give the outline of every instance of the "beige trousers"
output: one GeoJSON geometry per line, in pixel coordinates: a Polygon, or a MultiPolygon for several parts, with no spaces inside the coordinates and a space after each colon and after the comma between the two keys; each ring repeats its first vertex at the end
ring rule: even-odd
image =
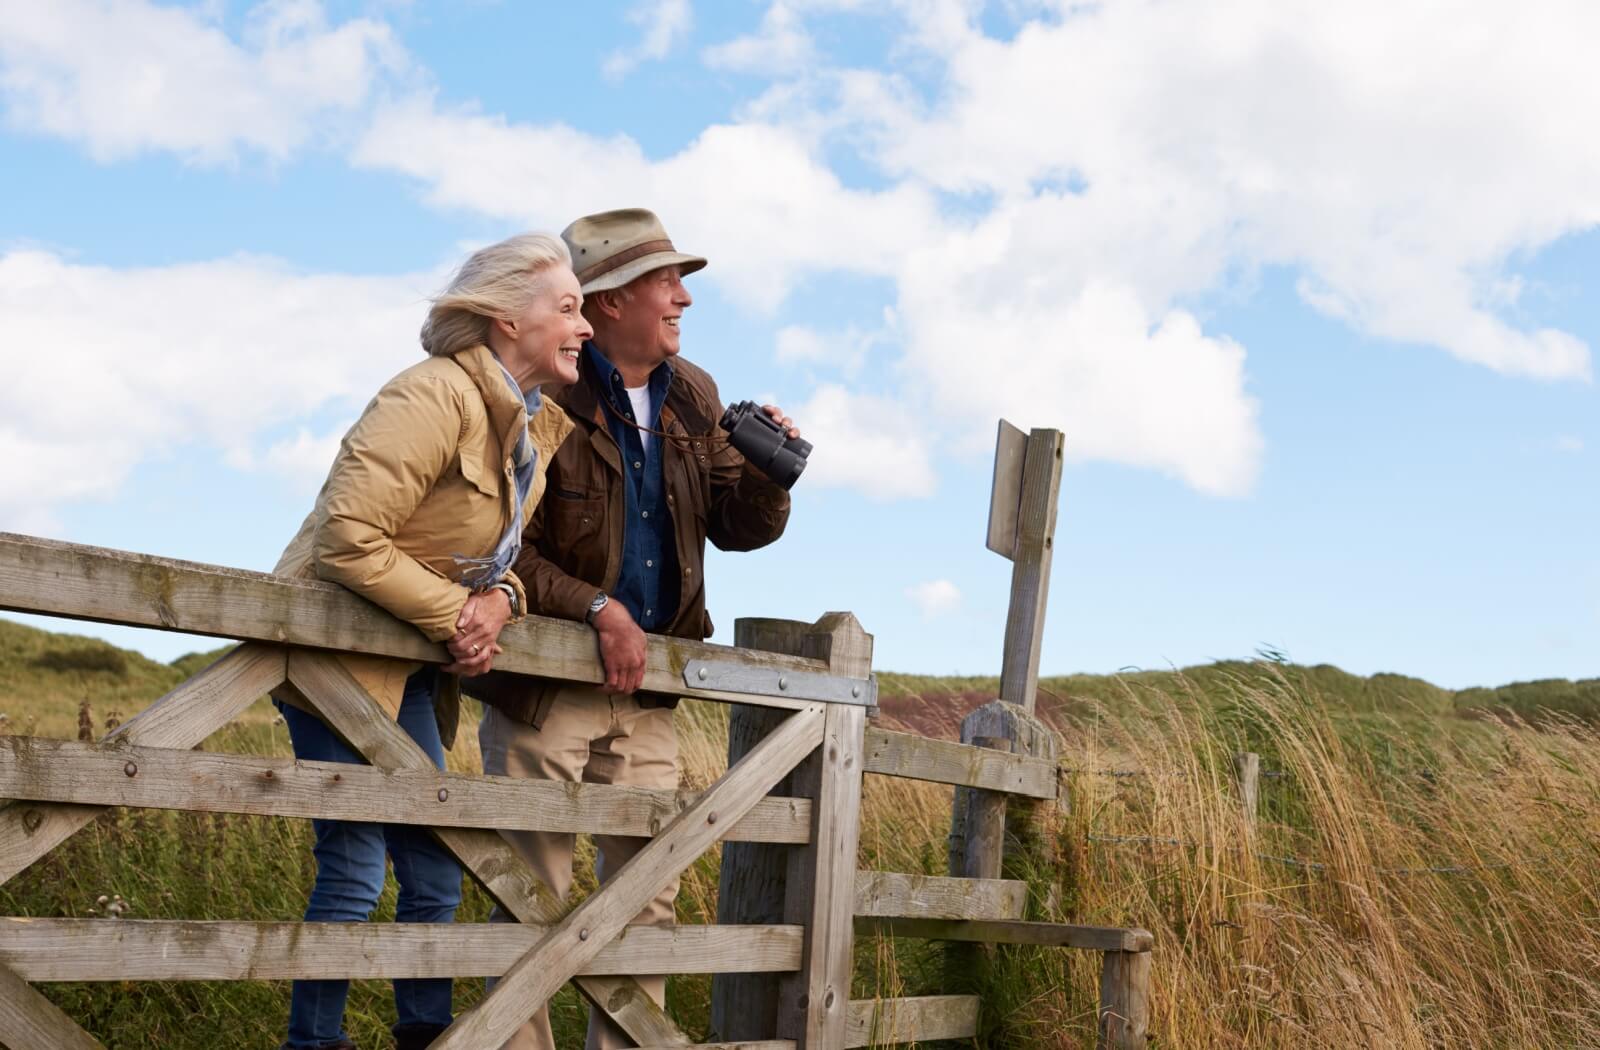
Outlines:
{"type": "MultiPolygon", "coordinates": [[[[641,708],[634,697],[607,693],[597,688],[574,685],[560,688],[538,730],[487,706],[479,731],[485,773],[550,780],[674,789],[678,786],[677,747],[671,708],[641,708]]],[[[571,888],[575,835],[550,832],[502,831],[502,835],[528,863],[536,875],[565,900],[571,888]]],[[[597,875],[603,883],[650,840],[616,836],[594,836],[598,852],[597,875]]],[[[505,1045],[503,1050],[555,1050],[547,1006],[542,1006],[505,1045]]],[[[634,1044],[601,1013],[591,1007],[586,1046],[590,1050],[630,1047],[634,1044]]],[[[635,924],[672,924],[678,884],[676,879],[635,917],[635,924]]],[[[640,976],[637,981],[658,1004],[665,1004],[665,976],[640,976]]],[[[515,921],[497,908],[492,920],[515,921]]]]}

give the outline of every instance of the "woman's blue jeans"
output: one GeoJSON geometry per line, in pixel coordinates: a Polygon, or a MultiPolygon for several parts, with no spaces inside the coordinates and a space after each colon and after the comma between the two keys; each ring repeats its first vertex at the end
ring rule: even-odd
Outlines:
{"type": "MultiPolygon", "coordinates": [[[[398,888],[396,922],[450,923],[461,900],[462,871],[455,859],[420,826],[315,820],[314,825],[317,874],[305,916],[307,922],[367,921],[377,904],[384,885],[386,853],[393,861],[398,888]]],[[[287,1047],[322,1048],[344,1038],[343,1021],[349,982],[342,980],[301,980],[293,984],[287,1047]]],[[[437,670],[427,667],[408,678],[398,716],[399,725],[423,748],[437,768],[444,768],[444,754],[433,707],[437,670]]],[[[444,978],[393,981],[399,1024],[450,1025],[452,1018],[452,980],[444,978]]],[[[316,717],[291,706],[279,705],[287,724],[296,759],[357,763],[365,761],[316,717]]]]}

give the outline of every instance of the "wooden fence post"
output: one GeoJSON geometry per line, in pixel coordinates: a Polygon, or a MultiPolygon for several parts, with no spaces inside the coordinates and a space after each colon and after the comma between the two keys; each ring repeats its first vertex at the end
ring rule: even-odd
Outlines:
{"type": "MultiPolygon", "coordinates": [[[[797,1050],[835,1050],[845,1045],[846,1026],[851,1013],[850,988],[853,971],[853,910],[858,855],[866,709],[855,704],[829,704],[822,745],[795,770],[791,783],[795,795],[813,799],[813,835],[809,845],[791,848],[785,886],[785,922],[807,927],[801,970],[781,978],[776,1031],[778,1038],[795,1040],[797,1050]]],[[[807,635],[804,655],[827,659],[831,674],[861,678],[870,675],[873,639],[848,612],[825,614],[807,635]]]]}
{"type": "MultiPolygon", "coordinates": [[[[1005,793],[971,788],[957,788],[952,824],[950,870],[952,878],[997,879],[1001,877],[1008,798],[1005,793]]],[[[962,742],[975,746],[1008,752],[1012,750],[1012,740],[1006,736],[969,734],[972,720],[970,715],[962,724],[962,742]]]]}
{"type": "Polygon", "coordinates": [[[1149,988],[1151,952],[1108,951],[1104,953],[1100,990],[1098,1050],[1144,1050],[1147,1043],[1149,1019],[1149,988]]]}
{"type": "Polygon", "coordinates": [[[1234,755],[1234,767],[1242,809],[1248,826],[1253,829],[1258,819],[1259,800],[1260,754],[1250,752],[1241,752],[1234,755]]]}
{"type": "MultiPolygon", "coordinates": [[[[949,853],[949,868],[951,876],[971,878],[999,878],[1001,873],[1008,797],[1005,793],[959,787],[955,791],[949,853]]],[[[961,742],[1054,761],[1057,757],[1059,746],[1055,733],[1039,719],[1019,706],[1001,701],[993,701],[970,713],[962,722],[961,742]]]]}
{"type": "MultiPolygon", "coordinates": [[[[738,842],[723,843],[717,904],[718,925],[766,925],[784,922],[784,893],[789,850],[779,846],[738,842]]],[[[736,1041],[768,1039],[776,1029],[779,985],[778,974],[759,973],[743,974],[727,973],[713,975],[710,1026],[712,1041],[736,1041]]],[[[735,621],[735,646],[797,656],[804,654],[806,637],[814,625],[800,621],[763,618],[741,618],[735,621]]],[[[728,755],[730,765],[740,760],[784,719],[783,711],[750,705],[730,705],[728,755]]],[[[773,795],[789,795],[792,775],[774,788],[773,795]]]]}
{"type": "MultiPolygon", "coordinates": [[[[957,786],[954,794],[951,832],[949,840],[949,873],[954,878],[1001,879],[1006,852],[1009,796],[1005,793],[957,786]]],[[[1057,738],[1048,726],[1020,706],[997,700],[976,709],[962,721],[961,742],[1055,761],[1058,750],[1057,738]]],[[[952,988],[968,987],[975,978],[982,949],[971,945],[951,944],[946,951],[946,972],[952,988]]],[[[1029,807],[1028,819],[1035,822],[1041,818],[1041,807],[1029,807]]]]}
{"type": "MultiPolygon", "coordinates": [[[[716,974],[712,980],[711,1037],[717,1041],[765,1040],[781,1029],[805,1028],[812,1008],[822,1011],[822,1025],[841,1024],[848,1004],[851,933],[865,709],[832,704],[825,746],[773,792],[815,798],[812,844],[804,848],[725,842],[719,877],[718,924],[770,924],[801,921],[808,925],[807,968],[786,981],[769,974],[716,974]],[[823,904],[843,908],[843,979],[835,988],[823,990],[813,1005],[809,987],[799,988],[799,981],[827,977],[827,956],[838,953],[841,933],[837,914],[829,930],[811,929],[810,906],[823,904]],[[830,862],[821,851],[825,835],[840,859],[824,881],[825,894],[818,900],[817,864],[830,862]],[[830,761],[841,775],[822,778],[830,761]],[[836,741],[841,744],[831,760],[825,754],[836,741]],[[848,829],[836,826],[847,815],[848,829]],[[835,1001],[825,1003],[830,989],[835,1001]]],[[[827,660],[831,674],[865,678],[870,672],[872,640],[849,613],[828,613],[815,624],[777,619],[749,618],[736,621],[735,642],[740,647],[827,660]]],[[[730,713],[729,762],[737,761],[781,721],[784,712],[735,704],[730,713]]]]}

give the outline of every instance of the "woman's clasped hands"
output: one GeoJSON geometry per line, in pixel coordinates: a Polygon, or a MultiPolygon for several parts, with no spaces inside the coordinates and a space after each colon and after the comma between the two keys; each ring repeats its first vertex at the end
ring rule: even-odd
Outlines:
{"type": "Polygon", "coordinates": [[[510,600],[500,588],[470,594],[457,620],[457,633],[445,643],[454,661],[442,667],[445,672],[466,676],[480,675],[490,670],[494,657],[503,651],[496,639],[511,616],[510,600]]]}

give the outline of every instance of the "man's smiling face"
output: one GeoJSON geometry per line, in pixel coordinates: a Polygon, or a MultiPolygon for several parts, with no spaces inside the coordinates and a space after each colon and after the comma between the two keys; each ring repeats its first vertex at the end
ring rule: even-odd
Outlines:
{"type": "Polygon", "coordinates": [[[665,361],[680,351],[680,320],[683,313],[692,303],[692,298],[683,283],[679,266],[671,265],[651,271],[637,278],[624,288],[625,296],[620,304],[620,315],[614,328],[618,340],[659,361],[665,361]]]}

